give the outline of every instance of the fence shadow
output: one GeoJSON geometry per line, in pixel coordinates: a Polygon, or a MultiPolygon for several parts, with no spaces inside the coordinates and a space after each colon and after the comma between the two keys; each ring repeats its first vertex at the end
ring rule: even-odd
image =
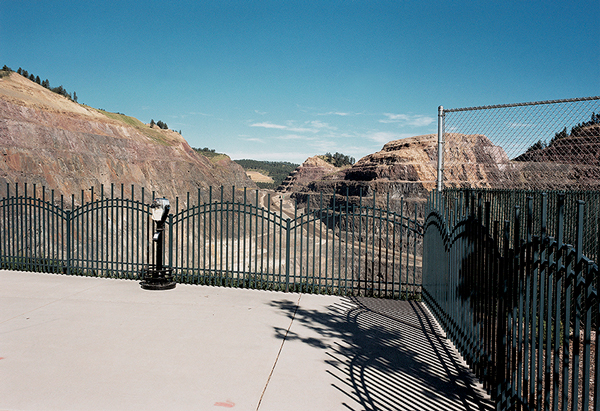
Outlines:
{"type": "Polygon", "coordinates": [[[286,330],[275,328],[276,335],[289,341],[296,340],[326,351],[328,367],[327,371],[337,381],[331,385],[345,394],[349,400],[345,405],[348,410],[424,409],[433,410],[493,410],[492,402],[482,389],[477,389],[475,377],[461,361],[437,326],[432,316],[421,303],[413,301],[384,300],[360,297],[343,298],[341,303],[330,307],[328,312],[302,308],[289,301],[279,301],[273,303],[303,327],[293,327],[298,331],[286,334],[286,330]],[[325,342],[332,338],[336,341],[332,346],[325,342]],[[305,336],[300,334],[304,327],[308,328],[305,336]]]}

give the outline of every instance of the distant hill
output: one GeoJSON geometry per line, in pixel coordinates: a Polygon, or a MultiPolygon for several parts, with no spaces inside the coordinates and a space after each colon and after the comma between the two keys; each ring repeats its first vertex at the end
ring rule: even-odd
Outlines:
{"type": "Polygon", "coordinates": [[[289,174],[300,165],[288,162],[281,162],[263,161],[247,159],[243,159],[234,161],[245,169],[243,170],[256,172],[269,177],[274,181],[269,183],[265,182],[259,182],[255,183],[261,188],[268,189],[276,189],[286,178],[289,174]]]}

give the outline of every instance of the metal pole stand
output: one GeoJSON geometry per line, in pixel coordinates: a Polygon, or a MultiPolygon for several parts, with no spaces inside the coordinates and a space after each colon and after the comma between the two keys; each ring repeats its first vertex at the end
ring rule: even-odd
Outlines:
{"type": "Polygon", "coordinates": [[[153,242],[156,243],[156,264],[150,264],[143,274],[144,279],[140,284],[143,289],[152,290],[166,290],[175,288],[176,284],[173,280],[172,272],[172,268],[163,266],[164,248],[164,234],[165,222],[170,208],[169,201],[164,198],[160,199],[155,199],[151,206],[153,209],[152,217],[156,224],[156,231],[153,237],[153,242]]]}

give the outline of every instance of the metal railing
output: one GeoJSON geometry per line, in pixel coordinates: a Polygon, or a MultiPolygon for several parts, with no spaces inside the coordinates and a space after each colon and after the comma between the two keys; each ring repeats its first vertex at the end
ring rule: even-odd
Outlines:
{"type": "MultiPolygon", "coordinates": [[[[204,193],[198,192],[196,198],[188,193],[180,209],[180,199],[176,198],[166,221],[164,262],[178,282],[345,295],[369,295],[390,298],[420,297],[421,279],[422,225],[416,222],[416,212],[402,202],[399,213],[387,208],[376,207],[378,199],[361,197],[352,204],[349,197],[326,204],[312,210],[308,200],[306,208],[285,204],[280,196],[273,198],[263,192],[232,189],[227,196],[222,188],[204,193]]],[[[81,192],[81,197],[55,198],[52,191],[26,187],[21,194],[18,185],[11,190],[7,184],[5,197],[0,200],[0,268],[119,278],[141,279],[145,270],[155,263],[150,203],[153,197],[142,189],[137,200],[133,186],[130,198],[116,195],[112,185],[109,194],[101,187],[99,194],[81,192]]]]}
{"type": "Polygon", "coordinates": [[[572,246],[565,242],[567,208],[564,195],[558,194],[553,213],[549,213],[547,196],[541,196],[538,214],[534,213],[534,198],[527,197],[524,208],[517,205],[511,210],[511,220],[492,220],[497,198],[492,196],[484,200],[482,195],[466,191],[468,207],[450,209],[445,193],[433,192],[429,201],[429,213],[425,221],[423,283],[423,298],[458,349],[495,400],[497,410],[536,410],[600,410],[598,390],[599,373],[598,332],[600,308],[596,288],[598,280],[598,266],[583,254],[584,211],[586,206],[582,200],[575,204],[575,242],[572,246]],[[554,219],[555,235],[549,236],[548,227],[554,219]]]}
{"type": "Polygon", "coordinates": [[[438,108],[438,190],[444,187],[543,190],[598,190],[600,183],[600,159],[597,152],[600,147],[600,96],[582,98],[452,109],[438,108]]]}

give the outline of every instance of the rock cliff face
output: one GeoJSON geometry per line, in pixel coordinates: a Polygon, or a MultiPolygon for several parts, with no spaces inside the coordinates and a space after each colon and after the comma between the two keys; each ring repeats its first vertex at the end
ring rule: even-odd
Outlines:
{"type": "Polygon", "coordinates": [[[248,178],[242,168],[225,156],[211,160],[195,152],[179,134],[173,131],[150,127],[131,117],[119,114],[105,112],[75,103],[40,86],[13,72],[9,77],[0,78],[0,193],[5,194],[6,183],[41,187],[55,190],[56,195],[80,195],[82,189],[87,198],[92,186],[97,189],[102,183],[106,186],[123,184],[126,192],[134,185],[168,198],[183,197],[188,191],[194,194],[198,188],[223,185],[256,188],[255,184],[248,178]]]}
{"type": "Polygon", "coordinates": [[[501,147],[493,145],[491,141],[484,135],[469,135],[454,133],[446,133],[445,138],[444,183],[445,187],[459,187],[464,186],[485,188],[503,186],[520,179],[520,174],[511,164],[506,153],[501,147]]]}
{"type": "Polygon", "coordinates": [[[435,183],[435,163],[437,156],[436,148],[434,144],[435,135],[425,135],[392,141],[384,145],[381,151],[363,157],[345,173],[344,179],[351,181],[370,181],[377,180],[409,182],[423,184],[435,183]]]}
{"type": "MultiPolygon", "coordinates": [[[[359,181],[384,180],[391,181],[408,182],[421,185],[423,189],[432,190],[435,186],[437,175],[437,135],[431,134],[392,141],[386,144],[381,151],[364,157],[346,172],[345,179],[359,181]]],[[[445,162],[445,173],[448,184],[467,182],[475,186],[485,186],[487,182],[498,177],[499,172],[510,162],[502,148],[493,145],[488,138],[482,135],[467,135],[451,133],[445,136],[446,157],[445,162]]]]}
{"type": "Polygon", "coordinates": [[[528,151],[515,158],[515,161],[522,162],[550,162],[566,164],[581,164],[597,166],[600,165],[600,123],[579,128],[578,132],[553,141],[549,146],[540,149],[528,151]]]}

